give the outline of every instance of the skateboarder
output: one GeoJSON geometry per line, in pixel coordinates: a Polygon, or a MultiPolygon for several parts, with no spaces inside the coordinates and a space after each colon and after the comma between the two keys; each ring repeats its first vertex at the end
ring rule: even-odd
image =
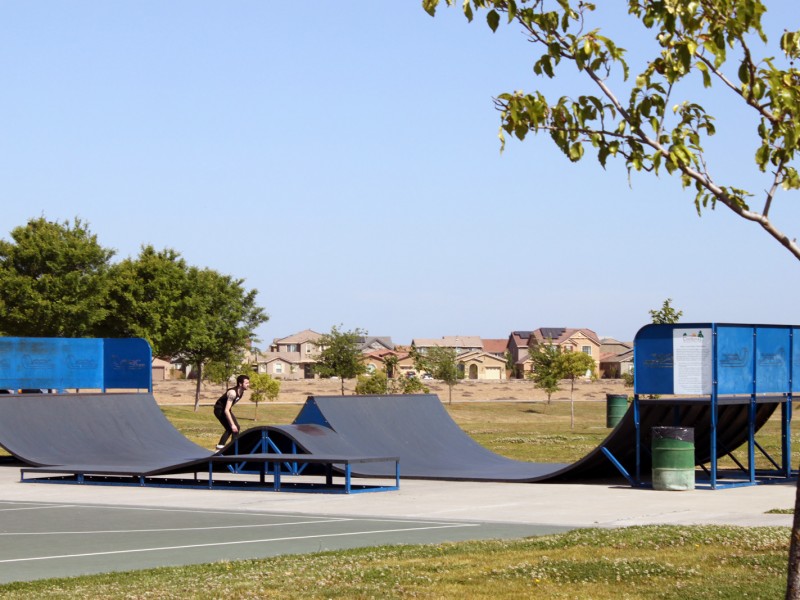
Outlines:
{"type": "Polygon", "coordinates": [[[241,431],[237,420],[232,411],[233,406],[242,398],[244,393],[250,387],[250,380],[248,376],[244,375],[238,375],[236,382],[236,386],[227,390],[216,402],[214,406],[214,414],[225,429],[216,447],[218,450],[223,448],[231,435],[236,436],[241,431]]]}

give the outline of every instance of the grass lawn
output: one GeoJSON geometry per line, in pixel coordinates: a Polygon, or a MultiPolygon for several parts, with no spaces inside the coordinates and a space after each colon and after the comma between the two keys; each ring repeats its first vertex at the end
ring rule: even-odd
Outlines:
{"type": "MultiPolygon", "coordinates": [[[[790,528],[764,528],[652,526],[613,530],[587,529],[556,535],[512,541],[487,541],[418,546],[387,546],[325,553],[81,577],[0,586],[1,598],[188,598],[585,598],[600,599],[637,598],[780,598],[784,596],[790,528]]],[[[575,404],[575,428],[570,427],[570,403],[478,402],[445,405],[458,424],[478,441],[494,451],[513,458],[545,462],[571,462],[582,457],[607,437],[605,402],[581,402],[575,404]]],[[[197,443],[211,449],[222,430],[207,406],[195,413],[190,406],[166,406],[161,409],[180,431],[197,443]]],[[[256,422],[254,404],[242,404],[236,411],[243,428],[263,424],[291,423],[300,405],[260,404],[256,422]]],[[[770,454],[779,455],[780,434],[776,417],[757,437],[770,454]]],[[[796,451],[791,462],[799,462],[796,451]]],[[[775,507],[778,512],[792,507],[775,507]]]]}

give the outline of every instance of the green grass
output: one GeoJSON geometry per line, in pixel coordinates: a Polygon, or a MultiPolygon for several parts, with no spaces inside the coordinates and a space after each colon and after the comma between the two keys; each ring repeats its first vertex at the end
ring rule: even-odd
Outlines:
{"type": "Polygon", "coordinates": [[[588,598],[600,600],[625,598],[702,599],[780,598],[784,595],[789,528],[762,528],[650,526],[613,530],[587,529],[551,536],[509,541],[487,541],[417,546],[389,546],[231,562],[23,583],[0,586],[0,595],[4,598],[249,598],[313,599],[366,598],[588,598]]]}

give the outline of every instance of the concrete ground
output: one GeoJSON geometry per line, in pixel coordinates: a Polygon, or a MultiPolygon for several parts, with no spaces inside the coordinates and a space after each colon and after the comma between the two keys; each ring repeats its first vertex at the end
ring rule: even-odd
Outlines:
{"type": "Polygon", "coordinates": [[[20,465],[0,465],[0,547],[0,582],[148,567],[163,564],[179,564],[388,543],[433,543],[466,539],[513,538],[583,527],[615,527],[658,524],[707,524],[751,526],[791,526],[792,515],[765,514],[771,509],[793,509],[796,490],[795,484],[777,484],[714,490],[670,492],[631,488],[623,484],[519,484],[402,480],[400,491],[339,495],[278,492],[20,483],[20,465]],[[154,518],[169,511],[195,514],[191,527],[154,518]],[[346,521],[340,530],[306,529],[319,521],[346,521]],[[226,523],[222,513],[254,518],[253,525],[226,523]],[[256,528],[281,526],[281,533],[255,534],[256,528]],[[207,537],[184,541],[188,531],[209,533],[207,537]],[[97,534],[126,536],[106,539],[97,547],[97,534]],[[190,552],[186,549],[207,548],[208,554],[190,552]],[[153,538],[172,531],[170,539],[153,538]],[[143,536],[132,542],[131,535],[143,536]],[[55,550],[60,545],[70,550],[55,550]]]}

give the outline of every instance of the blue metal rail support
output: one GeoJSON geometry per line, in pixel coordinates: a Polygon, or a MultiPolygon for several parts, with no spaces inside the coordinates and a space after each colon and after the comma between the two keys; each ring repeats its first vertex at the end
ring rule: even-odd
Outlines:
{"type": "Polygon", "coordinates": [[[633,408],[633,412],[635,431],[635,479],[637,483],[641,484],[641,441],[640,418],[639,394],[634,394],[633,408]]]}
{"type": "Polygon", "coordinates": [[[793,387],[794,375],[793,371],[795,346],[793,337],[794,329],[789,329],[789,341],[790,351],[789,356],[793,358],[789,362],[789,391],[786,395],[781,407],[782,425],[782,438],[781,442],[782,452],[782,469],[784,477],[789,478],[792,476],[791,456],[791,426],[793,394],[793,387]]]}
{"type": "Polygon", "coordinates": [[[718,400],[717,396],[718,384],[717,355],[717,329],[716,324],[712,324],[712,385],[710,403],[710,489],[716,489],[717,481],[717,433],[718,411],[718,400]]]}

